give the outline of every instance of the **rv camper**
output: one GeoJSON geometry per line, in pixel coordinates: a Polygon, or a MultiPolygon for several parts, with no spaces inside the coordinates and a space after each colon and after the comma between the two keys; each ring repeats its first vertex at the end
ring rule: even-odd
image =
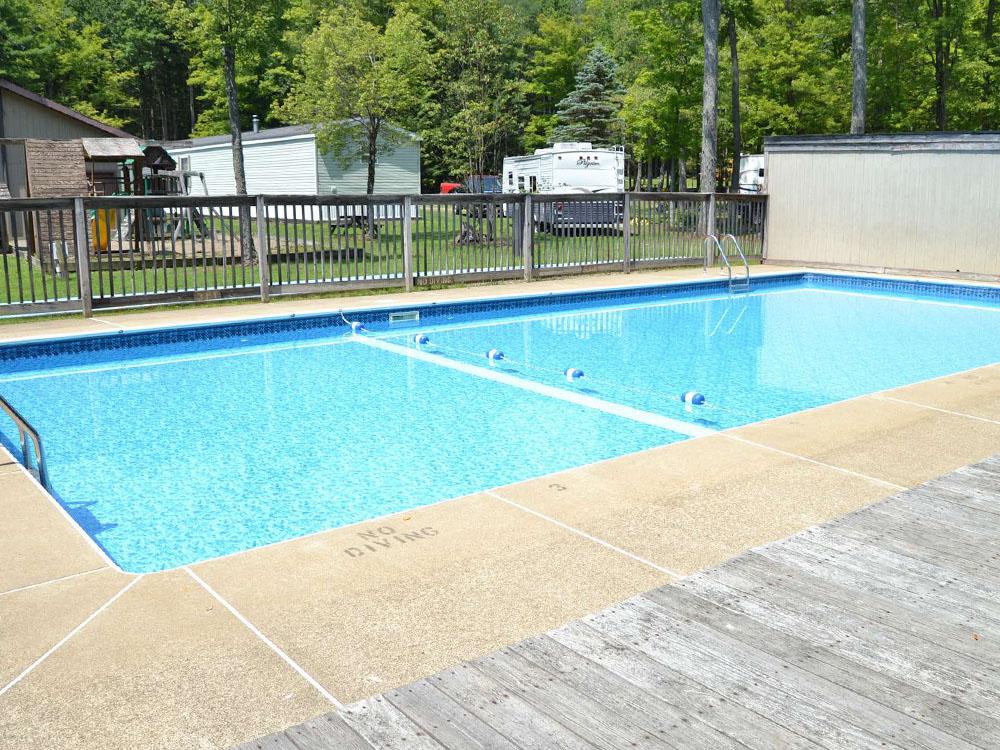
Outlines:
{"type": "Polygon", "coordinates": [[[756,194],[764,191],[766,168],[766,157],[762,154],[741,155],[740,161],[739,190],[740,194],[756,194]]]}
{"type": "Polygon", "coordinates": [[[506,157],[503,162],[503,193],[624,192],[624,151],[620,146],[612,149],[595,148],[588,142],[558,143],[548,148],[536,149],[533,155],[506,157]]]}
{"type": "MultiPolygon", "coordinates": [[[[555,143],[552,147],[538,149],[531,155],[504,158],[503,164],[503,192],[507,194],[531,193],[543,196],[547,194],[565,194],[624,193],[625,156],[623,148],[595,148],[588,142],[555,143]]],[[[594,201],[596,200],[538,200],[534,209],[534,220],[541,229],[554,232],[585,229],[609,229],[621,226],[622,202],[618,200],[594,201]]]]}

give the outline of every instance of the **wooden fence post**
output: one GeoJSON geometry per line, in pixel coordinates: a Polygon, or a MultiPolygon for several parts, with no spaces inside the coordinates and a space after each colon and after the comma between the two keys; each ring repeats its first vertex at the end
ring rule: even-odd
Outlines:
{"type": "Polygon", "coordinates": [[[523,277],[525,281],[531,281],[533,274],[533,230],[534,226],[532,201],[530,193],[525,193],[522,208],[522,253],[523,277]]]}
{"type": "Polygon", "coordinates": [[[414,284],[413,247],[412,214],[412,196],[404,195],[402,203],[403,265],[404,287],[406,292],[413,292],[414,284]]]}
{"type": "Polygon", "coordinates": [[[715,259],[715,244],[707,241],[708,237],[716,235],[716,202],[714,192],[708,195],[707,205],[705,209],[705,232],[706,242],[704,242],[705,248],[705,270],[714,265],[715,259]]]}
{"type": "Polygon", "coordinates": [[[261,302],[266,303],[270,301],[270,288],[269,247],[267,224],[266,202],[263,195],[257,195],[255,208],[256,214],[256,234],[257,252],[260,286],[260,296],[261,302]]]}
{"type": "Polygon", "coordinates": [[[623,229],[623,269],[624,273],[630,273],[631,269],[631,207],[630,194],[626,191],[624,194],[622,219],[623,229]]]}
{"type": "Polygon", "coordinates": [[[89,260],[89,239],[87,229],[84,202],[82,196],[73,199],[74,233],[74,241],[76,253],[77,276],[83,316],[87,318],[92,317],[93,299],[92,295],[89,260]]]}

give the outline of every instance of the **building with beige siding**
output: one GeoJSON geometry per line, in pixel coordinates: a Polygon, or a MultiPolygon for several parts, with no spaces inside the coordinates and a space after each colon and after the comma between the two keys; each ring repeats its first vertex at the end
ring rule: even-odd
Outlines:
{"type": "MultiPolygon", "coordinates": [[[[33,193],[29,189],[28,147],[25,140],[61,143],[45,147],[48,160],[64,162],[68,158],[78,159],[82,170],[84,156],[79,138],[133,138],[129,134],[0,78],[0,182],[5,184],[13,197],[25,197],[33,193]],[[55,153],[52,149],[71,152],[62,155],[55,153]]],[[[73,193],[86,192],[87,185],[72,184],[73,193]]],[[[42,192],[50,195],[49,189],[42,192]]]]}
{"type": "Polygon", "coordinates": [[[994,278],[1000,275],[1000,133],[929,133],[917,134],[852,136],[792,136],[765,138],[768,201],[767,254],[768,262],[994,278]]]}

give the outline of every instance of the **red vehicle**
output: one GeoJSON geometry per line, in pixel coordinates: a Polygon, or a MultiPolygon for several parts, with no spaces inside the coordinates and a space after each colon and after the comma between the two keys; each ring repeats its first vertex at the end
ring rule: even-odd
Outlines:
{"type": "Polygon", "coordinates": [[[440,185],[440,194],[450,194],[460,190],[463,186],[462,183],[452,182],[441,182],[440,185]]]}

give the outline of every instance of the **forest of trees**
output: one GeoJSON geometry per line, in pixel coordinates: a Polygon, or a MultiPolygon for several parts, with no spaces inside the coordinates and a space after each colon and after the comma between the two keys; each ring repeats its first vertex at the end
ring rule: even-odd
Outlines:
{"type": "MultiPolygon", "coordinates": [[[[575,133],[565,114],[586,106],[586,86],[601,86],[611,98],[593,110],[608,140],[625,146],[651,187],[676,187],[685,175],[697,175],[701,142],[703,39],[700,0],[187,0],[0,0],[0,76],[149,139],[172,139],[229,132],[224,62],[234,62],[243,128],[256,113],[267,127],[293,122],[329,122],[354,107],[358,126],[385,135],[384,119],[420,134],[425,185],[471,173],[496,171],[504,155],[523,152],[575,133]],[[359,71],[359,59],[372,69],[359,71]]],[[[734,150],[733,123],[737,122],[743,151],[758,151],[766,134],[847,133],[852,125],[851,0],[722,0],[719,40],[719,163],[723,181],[734,150]]],[[[867,4],[867,132],[1000,129],[1000,34],[996,29],[998,0],[869,0],[867,4]]],[[[336,148],[344,133],[323,131],[328,148],[336,148]]]]}

